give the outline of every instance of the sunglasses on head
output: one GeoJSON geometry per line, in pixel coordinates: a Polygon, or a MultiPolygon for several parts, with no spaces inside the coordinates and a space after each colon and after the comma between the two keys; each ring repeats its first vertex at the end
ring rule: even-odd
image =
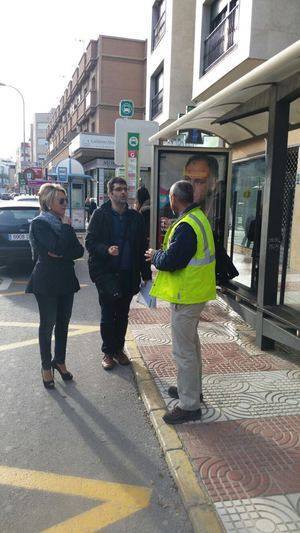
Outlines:
{"type": "Polygon", "coordinates": [[[66,198],[62,198],[60,199],[59,200],[59,204],[62,205],[66,204],[67,206],[68,202],[68,199],[66,198]]]}

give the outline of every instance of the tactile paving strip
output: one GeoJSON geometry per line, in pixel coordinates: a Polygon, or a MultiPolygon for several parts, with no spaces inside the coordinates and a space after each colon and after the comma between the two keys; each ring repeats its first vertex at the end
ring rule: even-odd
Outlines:
{"type": "Polygon", "coordinates": [[[229,502],[219,502],[215,504],[218,513],[228,533],[264,533],[298,533],[300,530],[300,519],[299,515],[300,501],[300,493],[269,497],[237,500],[229,502]]]}
{"type": "MultiPolygon", "coordinates": [[[[218,375],[204,375],[203,380],[203,392],[206,404],[202,407],[202,422],[209,422],[255,418],[292,415],[300,415],[300,371],[286,371],[253,373],[218,375]]],[[[157,376],[155,380],[165,402],[169,407],[170,401],[167,391],[170,385],[176,384],[176,373],[170,373],[161,377],[154,367],[157,376]]]]}

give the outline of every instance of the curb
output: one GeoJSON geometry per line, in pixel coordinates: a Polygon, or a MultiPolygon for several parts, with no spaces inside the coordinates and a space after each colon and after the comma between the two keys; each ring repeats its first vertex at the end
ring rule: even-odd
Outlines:
{"type": "Polygon", "coordinates": [[[195,533],[223,533],[224,529],[215,510],[214,505],[211,501],[202,482],[198,480],[187,455],[183,448],[182,443],[175,429],[163,422],[162,416],[166,410],[165,404],[156,386],[152,376],[142,358],[135,340],[130,328],[128,327],[126,339],[126,347],[129,354],[138,388],[161,446],[163,450],[169,470],[176,484],[195,533]]]}

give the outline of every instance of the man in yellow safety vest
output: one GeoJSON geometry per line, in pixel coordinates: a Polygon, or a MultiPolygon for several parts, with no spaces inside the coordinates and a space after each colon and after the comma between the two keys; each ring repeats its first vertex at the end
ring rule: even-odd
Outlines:
{"type": "Polygon", "coordinates": [[[168,391],[170,396],[179,399],[179,403],[174,409],[163,416],[164,421],[169,424],[175,424],[201,419],[201,411],[200,404],[203,399],[202,392],[202,365],[200,344],[197,329],[201,313],[207,301],[215,299],[216,295],[214,239],[209,221],[197,204],[193,203],[193,187],[189,182],[181,180],[175,183],[170,190],[170,206],[178,218],[169,228],[165,236],[162,250],[147,249],[146,257],[159,271],[151,291],[152,295],[171,303],[172,352],[178,370],[177,387],[170,387],[168,391]]]}

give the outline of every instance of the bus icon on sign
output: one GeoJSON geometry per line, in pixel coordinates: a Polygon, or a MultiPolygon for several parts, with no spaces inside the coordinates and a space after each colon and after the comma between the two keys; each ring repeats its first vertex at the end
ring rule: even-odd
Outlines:
{"type": "Polygon", "coordinates": [[[122,117],[132,117],[134,113],[134,105],[132,101],[130,100],[121,100],[119,104],[119,115],[122,117]]]}
{"type": "Polygon", "coordinates": [[[138,137],[134,136],[131,136],[129,139],[129,144],[132,148],[136,148],[138,146],[139,142],[138,137]]]}

